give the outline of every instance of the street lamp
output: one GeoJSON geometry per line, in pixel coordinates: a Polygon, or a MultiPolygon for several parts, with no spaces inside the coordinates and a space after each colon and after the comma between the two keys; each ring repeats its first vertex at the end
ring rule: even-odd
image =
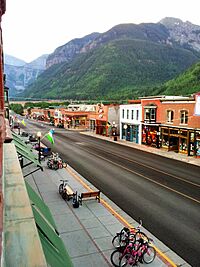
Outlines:
{"type": "Polygon", "coordinates": [[[40,145],[41,137],[41,132],[37,132],[38,142],[38,150],[39,154],[38,152],[38,159],[40,163],[41,161],[41,143],[40,145]]]}
{"type": "Polygon", "coordinates": [[[125,133],[125,141],[127,138],[127,128],[128,128],[127,124],[124,124],[123,129],[124,127],[125,133]]]}
{"type": "Polygon", "coordinates": [[[16,121],[18,122],[18,135],[20,135],[20,120],[16,121]]]}

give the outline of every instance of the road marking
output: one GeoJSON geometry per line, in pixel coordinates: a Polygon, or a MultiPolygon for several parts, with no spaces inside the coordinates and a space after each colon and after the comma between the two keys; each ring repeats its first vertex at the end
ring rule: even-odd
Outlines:
{"type": "MultiPolygon", "coordinates": [[[[105,200],[101,199],[100,202],[101,203],[113,214],[113,216],[117,217],[119,221],[120,221],[126,226],[130,228],[133,228],[133,226],[129,223],[120,215],[108,204],[105,200]]],[[[152,243],[152,245],[155,249],[158,254],[159,254],[160,258],[168,263],[168,266],[177,267],[177,265],[163,253],[155,246],[152,243]]],[[[89,191],[94,191],[83,181],[82,180],[71,168],[65,168],[66,172],[67,171],[79,182],[89,191]]]]}
{"type": "Polygon", "coordinates": [[[180,195],[197,203],[200,204],[200,201],[195,199],[176,190],[160,183],[149,178],[141,174],[131,170],[119,164],[115,163],[108,159],[106,159],[103,157],[97,154],[93,153],[92,152],[87,150],[88,149],[84,149],[91,154],[95,155],[95,156],[100,158],[115,165],[128,171],[129,172],[136,174],[139,176],[140,176],[147,180],[169,190],[170,191],[174,192],[180,195]]]}
{"type": "MultiPolygon", "coordinates": [[[[125,159],[130,162],[135,163],[139,165],[143,166],[150,169],[154,170],[163,174],[165,174],[174,178],[182,181],[186,183],[188,183],[195,186],[200,187],[200,184],[195,183],[187,180],[183,178],[176,176],[172,174],[167,173],[161,170],[155,168],[148,165],[146,165],[135,160],[130,159],[125,156],[122,157],[120,154],[116,154],[115,152],[115,155],[112,151],[108,150],[104,151],[106,150],[102,150],[102,151],[107,152],[115,156],[119,157],[123,159],[125,159]]],[[[135,149],[137,149],[136,147],[135,149]]]]}

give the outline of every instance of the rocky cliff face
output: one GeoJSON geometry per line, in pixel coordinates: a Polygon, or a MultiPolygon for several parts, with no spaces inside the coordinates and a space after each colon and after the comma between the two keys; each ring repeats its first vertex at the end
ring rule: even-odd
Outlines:
{"type": "Polygon", "coordinates": [[[46,63],[46,59],[48,55],[44,55],[33,61],[29,63],[27,63],[16,58],[8,55],[6,55],[4,59],[5,61],[4,68],[4,72],[6,75],[6,84],[9,88],[9,96],[15,96],[25,90],[26,87],[37,79],[38,75],[42,73],[45,69],[46,63]]]}
{"type": "Polygon", "coordinates": [[[48,68],[55,64],[61,63],[64,62],[68,62],[72,60],[77,54],[84,52],[84,46],[93,41],[99,34],[100,33],[93,33],[91,34],[86,36],[82,38],[79,38],[71,40],[71,41],[64,45],[57,48],[53,53],[49,55],[46,61],[46,68],[48,68]]]}
{"type": "Polygon", "coordinates": [[[200,52],[200,26],[192,24],[192,23],[188,21],[184,22],[182,20],[174,18],[168,17],[165,18],[160,21],[161,25],[162,24],[168,29],[169,33],[168,42],[176,42],[185,48],[192,49],[196,50],[196,51],[200,52]]]}
{"type": "Polygon", "coordinates": [[[170,45],[176,45],[188,49],[192,49],[200,52],[200,26],[195,25],[189,22],[184,22],[179,19],[167,17],[163,19],[158,23],[142,23],[138,25],[134,24],[123,24],[115,26],[106,32],[101,34],[99,33],[93,33],[89,35],[79,39],[75,39],[62,46],[57,48],[47,59],[46,68],[48,68],[55,64],[63,62],[70,62],[78,54],[86,52],[91,49],[95,48],[103,44],[112,40],[119,39],[126,37],[131,38],[135,38],[143,40],[150,40],[153,42],[170,45]]]}

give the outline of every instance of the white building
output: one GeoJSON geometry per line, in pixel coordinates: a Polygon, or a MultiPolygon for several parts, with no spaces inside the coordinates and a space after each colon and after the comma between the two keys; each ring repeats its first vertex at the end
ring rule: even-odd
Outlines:
{"type": "Polygon", "coordinates": [[[141,144],[142,128],[141,122],[142,118],[142,108],[141,104],[127,104],[125,105],[120,105],[120,139],[124,139],[124,140],[141,144]]]}

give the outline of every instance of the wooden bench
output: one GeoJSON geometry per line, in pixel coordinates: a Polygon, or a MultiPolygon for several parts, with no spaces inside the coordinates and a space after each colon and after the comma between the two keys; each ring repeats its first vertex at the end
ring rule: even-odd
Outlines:
{"type": "Polygon", "coordinates": [[[100,191],[90,191],[92,192],[87,192],[81,193],[78,197],[80,205],[82,205],[82,200],[86,198],[88,198],[95,197],[98,202],[100,202],[100,191]]]}
{"type": "Polygon", "coordinates": [[[62,195],[63,199],[66,199],[67,201],[71,199],[71,198],[75,196],[75,192],[74,191],[69,185],[65,185],[63,194],[62,195]]]}

